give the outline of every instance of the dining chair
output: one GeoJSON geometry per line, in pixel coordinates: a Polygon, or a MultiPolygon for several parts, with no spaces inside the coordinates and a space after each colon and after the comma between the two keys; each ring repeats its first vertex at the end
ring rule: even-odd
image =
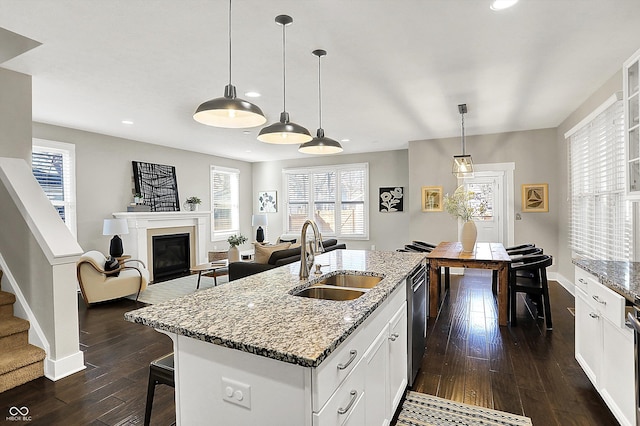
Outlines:
{"type": "Polygon", "coordinates": [[[544,316],[547,330],[552,330],[552,321],[546,268],[552,265],[553,261],[552,256],[543,254],[523,256],[516,261],[511,263],[510,267],[508,288],[509,294],[509,309],[511,325],[516,327],[517,323],[517,300],[516,296],[518,292],[522,292],[540,297],[542,300],[537,305],[538,315],[541,308],[544,316]],[[517,275],[523,271],[527,271],[533,273],[529,276],[517,275]]]}

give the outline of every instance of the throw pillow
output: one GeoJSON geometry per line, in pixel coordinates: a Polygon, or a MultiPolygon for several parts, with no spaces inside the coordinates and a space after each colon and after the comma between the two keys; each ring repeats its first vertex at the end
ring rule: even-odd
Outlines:
{"type": "Polygon", "coordinates": [[[120,265],[116,258],[112,258],[114,257],[111,257],[107,258],[105,263],[104,270],[108,272],[111,271],[116,271],[116,272],[108,274],[107,275],[107,276],[112,277],[116,277],[118,276],[120,271],[119,272],[120,265]]]}
{"type": "Polygon", "coordinates": [[[271,255],[274,251],[288,249],[291,243],[287,242],[287,243],[278,244],[274,245],[262,245],[254,242],[254,262],[257,263],[267,264],[269,259],[271,255]]]}

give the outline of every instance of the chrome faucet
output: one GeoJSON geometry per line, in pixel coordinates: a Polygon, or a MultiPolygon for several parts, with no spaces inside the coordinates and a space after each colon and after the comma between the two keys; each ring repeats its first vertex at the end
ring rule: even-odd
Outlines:
{"type": "Polygon", "coordinates": [[[324,251],[322,244],[322,238],[316,224],[313,220],[309,219],[304,222],[301,232],[301,244],[300,271],[299,275],[301,279],[305,279],[309,277],[309,272],[313,265],[315,256],[315,253],[320,253],[324,251]],[[310,224],[314,233],[314,240],[309,242],[309,247],[307,252],[307,244],[306,237],[307,229],[310,224]]]}

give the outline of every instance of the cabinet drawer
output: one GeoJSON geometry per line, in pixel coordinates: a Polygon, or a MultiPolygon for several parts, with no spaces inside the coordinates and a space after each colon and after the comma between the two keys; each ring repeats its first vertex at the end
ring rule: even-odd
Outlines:
{"type": "Polygon", "coordinates": [[[624,297],[620,295],[599,283],[593,283],[589,282],[589,291],[588,293],[591,299],[597,302],[597,309],[601,312],[605,319],[607,319],[617,326],[622,328],[626,326],[624,325],[625,305],[625,301],[624,297]]]}
{"type": "Polygon", "coordinates": [[[385,302],[380,306],[324,361],[312,371],[312,406],[314,412],[318,412],[340,384],[349,374],[354,367],[362,358],[367,349],[397,310],[406,300],[406,286],[401,284],[385,302]]]}
{"type": "Polygon", "coordinates": [[[585,293],[588,293],[588,287],[589,283],[599,284],[596,278],[592,275],[586,271],[578,267],[575,267],[575,288],[581,290],[585,293]]]}
{"type": "Polygon", "coordinates": [[[350,424],[364,424],[364,415],[363,404],[365,381],[365,363],[360,361],[353,369],[351,373],[318,413],[313,413],[313,426],[329,426],[342,425],[349,420],[354,422],[350,424]],[[350,417],[355,415],[356,416],[361,415],[363,418],[358,421],[350,417]]]}

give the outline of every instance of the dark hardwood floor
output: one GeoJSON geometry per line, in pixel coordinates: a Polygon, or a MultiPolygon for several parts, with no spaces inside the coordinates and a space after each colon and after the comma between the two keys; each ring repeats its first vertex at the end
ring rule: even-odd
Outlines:
{"type": "MultiPolygon", "coordinates": [[[[458,401],[528,416],[535,426],[566,425],[594,426],[617,425],[616,421],[574,359],[574,319],[567,308],[575,306],[573,297],[555,282],[550,283],[554,330],[549,332],[544,329],[543,319],[534,319],[527,310],[523,298],[518,300],[519,316],[518,327],[498,327],[495,302],[491,293],[489,272],[470,269],[465,277],[451,276],[451,290],[444,300],[440,316],[429,322],[426,354],[414,390],[458,401]]],[[[10,407],[28,407],[32,425],[134,425],[143,424],[149,362],[171,351],[173,347],[169,338],[147,327],[123,321],[123,313],[141,306],[125,299],[87,309],[79,301],[80,340],[88,369],[55,382],[42,378],[0,394],[0,422],[4,422],[10,407]]],[[[157,387],[151,425],[171,425],[175,420],[174,392],[172,388],[162,385],[157,387]]]]}
{"type": "Polygon", "coordinates": [[[451,291],[443,300],[439,316],[429,320],[426,353],[413,390],[460,402],[486,407],[530,417],[535,426],[567,425],[594,426],[618,425],[617,422],[576,361],[574,355],[574,317],[567,308],[574,308],[574,298],[557,282],[550,282],[550,298],[552,310],[553,331],[545,330],[543,319],[534,319],[532,313],[536,311],[518,294],[518,323],[516,327],[498,327],[495,301],[491,292],[490,271],[467,270],[465,277],[451,276],[451,291]]]}
{"type": "MultiPolygon", "coordinates": [[[[79,317],[81,349],[84,353],[86,369],[56,382],[43,378],[38,379],[0,394],[0,423],[4,422],[11,407],[27,407],[32,420],[28,422],[20,421],[6,421],[6,424],[53,425],[143,425],[148,378],[149,362],[173,350],[170,338],[145,326],[126,322],[123,317],[124,313],[144,306],[126,298],[118,301],[97,305],[87,310],[79,299],[79,317]]],[[[151,420],[151,425],[171,425],[175,420],[174,389],[160,384],[156,389],[151,420]]]]}

